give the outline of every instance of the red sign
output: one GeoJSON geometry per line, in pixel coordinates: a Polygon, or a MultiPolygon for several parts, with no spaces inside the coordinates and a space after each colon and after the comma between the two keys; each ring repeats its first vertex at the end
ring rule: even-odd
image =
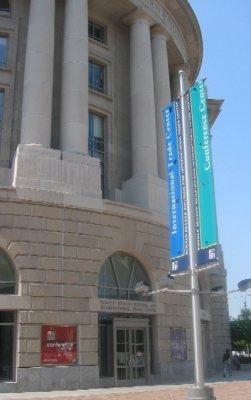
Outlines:
{"type": "Polygon", "coordinates": [[[42,364],[75,364],[77,361],[77,330],[76,326],[42,326],[42,343],[41,360],[42,364]]]}

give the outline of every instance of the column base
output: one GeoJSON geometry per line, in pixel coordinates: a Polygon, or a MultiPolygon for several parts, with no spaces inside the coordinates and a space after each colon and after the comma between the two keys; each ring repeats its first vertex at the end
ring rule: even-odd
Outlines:
{"type": "Polygon", "coordinates": [[[187,391],[187,395],[185,400],[216,400],[216,397],[214,397],[213,390],[213,388],[209,387],[200,388],[194,387],[192,388],[188,388],[187,391]]]}
{"type": "Polygon", "coordinates": [[[24,145],[20,144],[18,147],[14,157],[11,170],[1,173],[0,177],[4,178],[5,182],[0,183],[5,186],[7,185],[18,188],[23,188],[73,194],[90,197],[98,198],[102,198],[101,183],[101,172],[99,160],[82,154],[68,153],[46,148],[40,145],[24,145]]]}
{"type": "Polygon", "coordinates": [[[150,211],[156,212],[168,215],[168,201],[167,182],[157,177],[150,175],[139,175],[141,176],[133,177],[127,181],[123,182],[122,189],[122,201],[125,203],[137,206],[146,209],[150,211]]]}

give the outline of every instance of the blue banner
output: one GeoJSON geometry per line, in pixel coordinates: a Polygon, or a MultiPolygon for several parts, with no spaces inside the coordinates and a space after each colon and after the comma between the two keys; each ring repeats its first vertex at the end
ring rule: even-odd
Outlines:
{"type": "Polygon", "coordinates": [[[169,210],[170,232],[170,248],[171,270],[173,272],[177,272],[188,269],[188,241],[187,218],[186,192],[185,187],[185,177],[183,151],[183,146],[180,111],[180,101],[176,100],[164,109],[164,119],[165,137],[166,149],[167,171],[169,210]]]}
{"type": "Polygon", "coordinates": [[[213,173],[211,147],[210,130],[208,121],[207,104],[207,96],[204,82],[202,79],[187,91],[187,100],[189,119],[189,129],[191,141],[193,180],[196,227],[197,259],[197,265],[199,266],[216,260],[218,243],[217,232],[216,211],[214,189],[213,173]]]}

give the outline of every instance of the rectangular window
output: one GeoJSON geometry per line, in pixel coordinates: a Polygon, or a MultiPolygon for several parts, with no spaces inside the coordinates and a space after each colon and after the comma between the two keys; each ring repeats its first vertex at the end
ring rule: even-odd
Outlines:
{"type": "Polygon", "coordinates": [[[93,61],[89,61],[89,88],[95,91],[102,93],[104,93],[104,77],[105,67],[93,61]]]}
{"type": "Polygon", "coordinates": [[[0,35],[0,67],[5,67],[7,64],[7,52],[8,38],[6,37],[1,37],[0,35]]]}
{"type": "Polygon", "coordinates": [[[97,158],[100,160],[101,174],[101,186],[103,194],[104,192],[104,118],[98,115],[91,113],[89,113],[89,118],[88,141],[88,152],[89,156],[97,158]]]}
{"type": "Polygon", "coordinates": [[[88,33],[89,37],[101,43],[105,43],[105,28],[102,26],[94,22],[89,20],[88,23],[88,33]]]}
{"type": "Polygon", "coordinates": [[[10,12],[10,0],[0,0],[0,12],[10,12]]]}
{"type": "Polygon", "coordinates": [[[4,93],[0,91],[0,144],[1,146],[2,132],[2,127],[3,113],[3,109],[4,97],[4,93]]]}

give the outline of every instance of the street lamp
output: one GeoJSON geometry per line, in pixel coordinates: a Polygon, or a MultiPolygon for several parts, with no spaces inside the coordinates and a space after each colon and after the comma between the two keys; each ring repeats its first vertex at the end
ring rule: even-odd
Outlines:
{"type": "Polygon", "coordinates": [[[251,289],[251,278],[247,279],[245,279],[241,281],[238,283],[238,287],[240,291],[245,291],[249,289],[251,289]]]}

